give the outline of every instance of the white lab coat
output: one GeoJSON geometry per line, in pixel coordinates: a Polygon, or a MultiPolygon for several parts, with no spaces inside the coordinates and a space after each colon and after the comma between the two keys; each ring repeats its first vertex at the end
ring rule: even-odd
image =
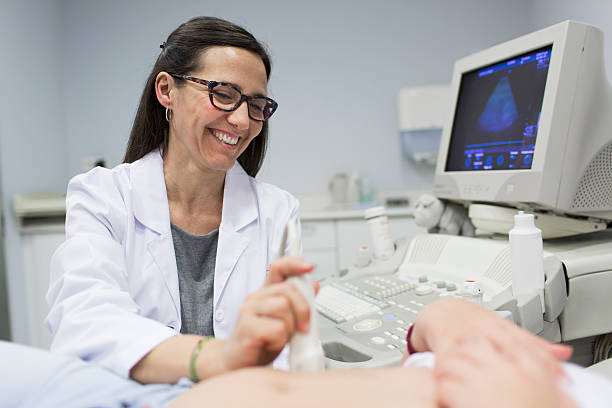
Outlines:
{"type": "MultiPolygon", "coordinates": [[[[66,240],[52,256],[50,284],[47,299],[50,310],[46,323],[54,335],[51,351],[74,355],[97,363],[125,377],[129,377],[129,370],[148,352],[166,339],[179,333],[181,326],[180,300],[176,262],[171,232],[162,158],[157,150],[130,164],[123,164],[111,169],[97,168],[70,180],[67,194],[66,240]]],[[[284,228],[289,218],[298,218],[298,201],[289,193],[248,176],[240,165],[236,164],[226,175],[214,279],[213,324],[216,337],[226,338],[235,325],[240,307],[248,294],[260,288],[264,282],[267,268],[279,255],[284,228]]]]}

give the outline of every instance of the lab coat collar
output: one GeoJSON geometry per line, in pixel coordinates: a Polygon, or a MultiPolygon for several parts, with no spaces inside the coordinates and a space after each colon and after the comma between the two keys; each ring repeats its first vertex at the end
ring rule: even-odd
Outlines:
{"type": "Polygon", "coordinates": [[[259,212],[257,205],[256,195],[249,176],[237,162],[227,173],[225,183],[222,216],[218,245],[218,251],[223,251],[223,256],[217,255],[216,262],[214,285],[214,300],[215,310],[218,306],[229,279],[234,272],[238,260],[249,244],[249,239],[239,231],[256,220],[259,212]]]}
{"type": "Polygon", "coordinates": [[[227,172],[225,182],[221,226],[237,232],[252,222],[257,219],[258,211],[256,196],[249,176],[237,161],[232,168],[227,172]]]}
{"type": "Polygon", "coordinates": [[[162,235],[170,234],[170,221],[169,208],[163,169],[163,162],[161,154],[159,150],[154,150],[132,164],[132,182],[134,214],[137,220],[147,227],[162,235]]]}
{"type": "MultiPolygon", "coordinates": [[[[139,222],[162,235],[170,234],[170,221],[168,201],[163,171],[163,160],[159,150],[155,150],[133,163],[132,176],[132,188],[134,192],[134,213],[139,222]]],[[[234,166],[227,172],[225,181],[221,228],[233,231],[238,231],[257,219],[258,205],[250,177],[237,161],[234,166]]]]}

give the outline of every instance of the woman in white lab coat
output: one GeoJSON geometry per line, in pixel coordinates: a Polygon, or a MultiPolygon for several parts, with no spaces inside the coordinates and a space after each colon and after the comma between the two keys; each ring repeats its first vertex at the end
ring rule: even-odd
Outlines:
{"type": "Polygon", "coordinates": [[[259,42],[243,28],[217,18],[197,17],[179,26],[167,39],[147,81],[131,133],[124,164],[111,169],[97,168],[70,181],[67,193],[66,239],[51,260],[51,280],[47,299],[50,309],[47,325],[54,334],[52,351],[76,355],[141,382],[175,382],[183,376],[198,380],[233,369],[273,361],[295,329],[307,330],[309,311],[306,301],[292,285],[282,281],[287,276],[309,272],[313,266],[295,258],[279,259],[283,230],[288,220],[298,218],[298,201],[289,193],[254,179],[262,163],[267,142],[267,121],[278,105],[265,95],[270,71],[269,57],[259,42]]]}

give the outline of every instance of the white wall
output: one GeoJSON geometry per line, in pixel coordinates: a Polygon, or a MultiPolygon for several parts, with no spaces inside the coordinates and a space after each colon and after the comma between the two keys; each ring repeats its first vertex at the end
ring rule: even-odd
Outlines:
{"type": "Polygon", "coordinates": [[[0,15],[0,77],[2,81],[0,104],[0,174],[3,195],[2,200],[5,235],[5,245],[9,307],[12,313],[11,326],[13,339],[26,342],[28,337],[23,260],[20,237],[16,228],[16,220],[12,210],[12,196],[18,192],[51,191],[62,192],[65,188],[67,148],[64,136],[64,125],[62,119],[63,94],[61,84],[61,59],[60,31],[61,19],[59,1],[39,0],[2,0],[0,15]]]}

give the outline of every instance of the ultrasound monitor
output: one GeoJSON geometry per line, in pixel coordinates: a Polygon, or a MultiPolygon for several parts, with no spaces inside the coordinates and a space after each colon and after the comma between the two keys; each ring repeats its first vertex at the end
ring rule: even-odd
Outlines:
{"type": "Polygon", "coordinates": [[[605,74],[603,60],[603,33],[597,28],[579,22],[567,21],[499,45],[456,61],[451,88],[452,107],[442,137],[435,175],[434,194],[440,198],[469,203],[487,203],[572,216],[612,220],[612,94],[605,74]]]}
{"type": "Polygon", "coordinates": [[[459,94],[445,171],[530,169],[533,159],[538,127],[552,46],[542,48],[510,58],[498,63],[464,74],[459,94]]]}

